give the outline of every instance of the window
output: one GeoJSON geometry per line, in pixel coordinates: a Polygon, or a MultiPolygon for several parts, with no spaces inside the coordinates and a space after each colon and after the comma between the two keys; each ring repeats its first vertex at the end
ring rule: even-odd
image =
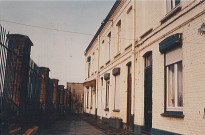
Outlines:
{"type": "Polygon", "coordinates": [[[117,52],[120,52],[121,48],[121,19],[117,24],[117,39],[118,37],[117,41],[118,39],[117,48],[117,52]]]}
{"type": "Polygon", "coordinates": [[[166,102],[166,107],[167,105],[166,111],[183,111],[183,87],[182,68],[182,51],[181,47],[180,47],[165,53],[166,61],[166,95],[167,93],[166,102]]]}
{"type": "Polygon", "coordinates": [[[89,108],[89,104],[88,106],[89,100],[89,88],[87,88],[87,108],[89,108]]]}
{"type": "Polygon", "coordinates": [[[178,5],[179,5],[180,1],[181,0],[167,0],[167,12],[169,12],[178,5]]]}
{"type": "Polygon", "coordinates": [[[105,108],[108,109],[109,107],[109,90],[110,80],[106,80],[106,101],[105,108]]]}
{"type": "Polygon", "coordinates": [[[145,67],[149,67],[152,66],[152,57],[151,53],[145,57],[145,67]]]}
{"type": "Polygon", "coordinates": [[[110,52],[111,40],[111,31],[108,35],[108,60],[110,60],[110,52]]]}
{"type": "Polygon", "coordinates": [[[93,94],[92,93],[93,89],[93,85],[91,88],[91,101],[90,108],[92,108],[93,102],[93,94]]]}
{"type": "Polygon", "coordinates": [[[120,89],[120,75],[116,75],[118,76],[115,76],[115,90],[114,103],[114,110],[119,110],[119,103],[120,89]]]}
{"type": "Polygon", "coordinates": [[[128,8],[130,9],[127,10],[127,18],[126,16],[127,20],[127,31],[126,29],[127,35],[127,39],[130,39],[126,41],[129,43],[128,44],[128,45],[132,43],[131,42],[133,31],[133,20],[132,16],[133,18],[132,11],[132,6],[128,8]]]}
{"type": "Polygon", "coordinates": [[[88,79],[90,76],[90,61],[88,64],[88,79]]]}

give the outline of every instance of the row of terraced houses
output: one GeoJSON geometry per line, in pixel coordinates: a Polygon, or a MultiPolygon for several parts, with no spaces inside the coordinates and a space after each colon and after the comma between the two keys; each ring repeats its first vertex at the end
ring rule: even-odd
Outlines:
{"type": "Polygon", "coordinates": [[[110,126],[117,128],[128,128],[133,131],[139,133],[150,133],[154,135],[167,134],[205,134],[205,71],[205,4],[204,0],[161,0],[153,1],[123,0],[117,0],[106,17],[85,51],[85,71],[84,94],[84,113],[88,114],[110,124],[110,126]]]}

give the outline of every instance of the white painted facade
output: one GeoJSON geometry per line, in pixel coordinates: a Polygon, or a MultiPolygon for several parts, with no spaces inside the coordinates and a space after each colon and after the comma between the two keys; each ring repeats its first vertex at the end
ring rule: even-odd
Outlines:
{"type": "Polygon", "coordinates": [[[89,46],[85,53],[85,59],[86,63],[85,70],[84,105],[84,112],[89,114],[96,115],[99,119],[120,118],[125,126],[128,120],[127,113],[128,68],[127,64],[131,62],[132,89],[131,90],[131,114],[133,122],[131,120],[131,129],[138,133],[145,129],[145,79],[145,54],[150,51],[152,55],[152,98],[151,96],[152,106],[151,131],[151,134],[175,133],[182,134],[205,134],[205,86],[203,82],[205,82],[205,72],[202,71],[205,69],[205,33],[203,25],[205,25],[205,2],[198,0],[192,1],[182,0],[178,3],[173,0],[174,4],[172,9],[167,1],[161,1],[157,0],[149,1],[127,0],[119,2],[119,4],[112,7],[116,10],[111,10],[111,13],[105,23],[89,46]],[[174,47],[164,52],[160,52],[159,44],[178,33],[182,34],[180,48],[174,47]],[[181,70],[175,66],[175,71],[173,75],[176,79],[172,79],[172,83],[170,85],[170,75],[168,75],[169,66],[178,61],[181,62],[181,70]],[[109,101],[106,97],[106,84],[108,81],[104,79],[106,73],[110,73],[109,86],[109,101]],[[120,74],[115,77],[111,71],[116,68],[120,68],[120,74]],[[171,85],[175,86],[175,94],[170,94],[169,90],[171,85]],[[91,58],[89,63],[88,60],[89,55],[91,58]],[[167,102],[172,102],[171,105],[167,102]],[[90,69],[88,67],[90,62],[90,69]],[[179,91],[178,96],[176,93],[179,91]],[[176,102],[180,100],[180,103],[176,102]]]}

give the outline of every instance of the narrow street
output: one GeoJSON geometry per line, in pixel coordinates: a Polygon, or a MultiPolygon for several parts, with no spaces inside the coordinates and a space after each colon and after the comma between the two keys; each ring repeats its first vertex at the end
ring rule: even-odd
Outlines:
{"type": "Polygon", "coordinates": [[[105,123],[100,120],[97,120],[93,118],[86,115],[81,115],[79,116],[69,113],[62,118],[51,125],[44,129],[40,129],[37,134],[38,135],[146,135],[144,134],[137,134],[128,130],[122,129],[123,128],[119,129],[111,128],[108,123],[105,123]]]}
{"type": "Polygon", "coordinates": [[[99,129],[98,129],[93,126],[89,124],[85,121],[80,119],[76,116],[70,116],[64,119],[65,120],[60,120],[56,121],[53,125],[45,129],[44,129],[37,134],[41,135],[105,135],[105,133],[99,129]]]}

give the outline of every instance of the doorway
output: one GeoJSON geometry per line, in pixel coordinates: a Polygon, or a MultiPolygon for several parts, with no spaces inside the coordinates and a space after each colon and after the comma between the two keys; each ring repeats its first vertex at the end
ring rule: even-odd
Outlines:
{"type": "Polygon", "coordinates": [[[145,131],[146,131],[150,132],[152,127],[152,54],[151,52],[145,55],[145,79],[144,84],[145,82],[144,87],[144,113],[145,131]]]}
{"type": "Polygon", "coordinates": [[[130,127],[131,123],[131,95],[132,83],[131,68],[131,63],[130,61],[127,65],[128,69],[127,67],[128,70],[127,73],[128,73],[127,80],[127,123],[128,129],[130,127]]]}

